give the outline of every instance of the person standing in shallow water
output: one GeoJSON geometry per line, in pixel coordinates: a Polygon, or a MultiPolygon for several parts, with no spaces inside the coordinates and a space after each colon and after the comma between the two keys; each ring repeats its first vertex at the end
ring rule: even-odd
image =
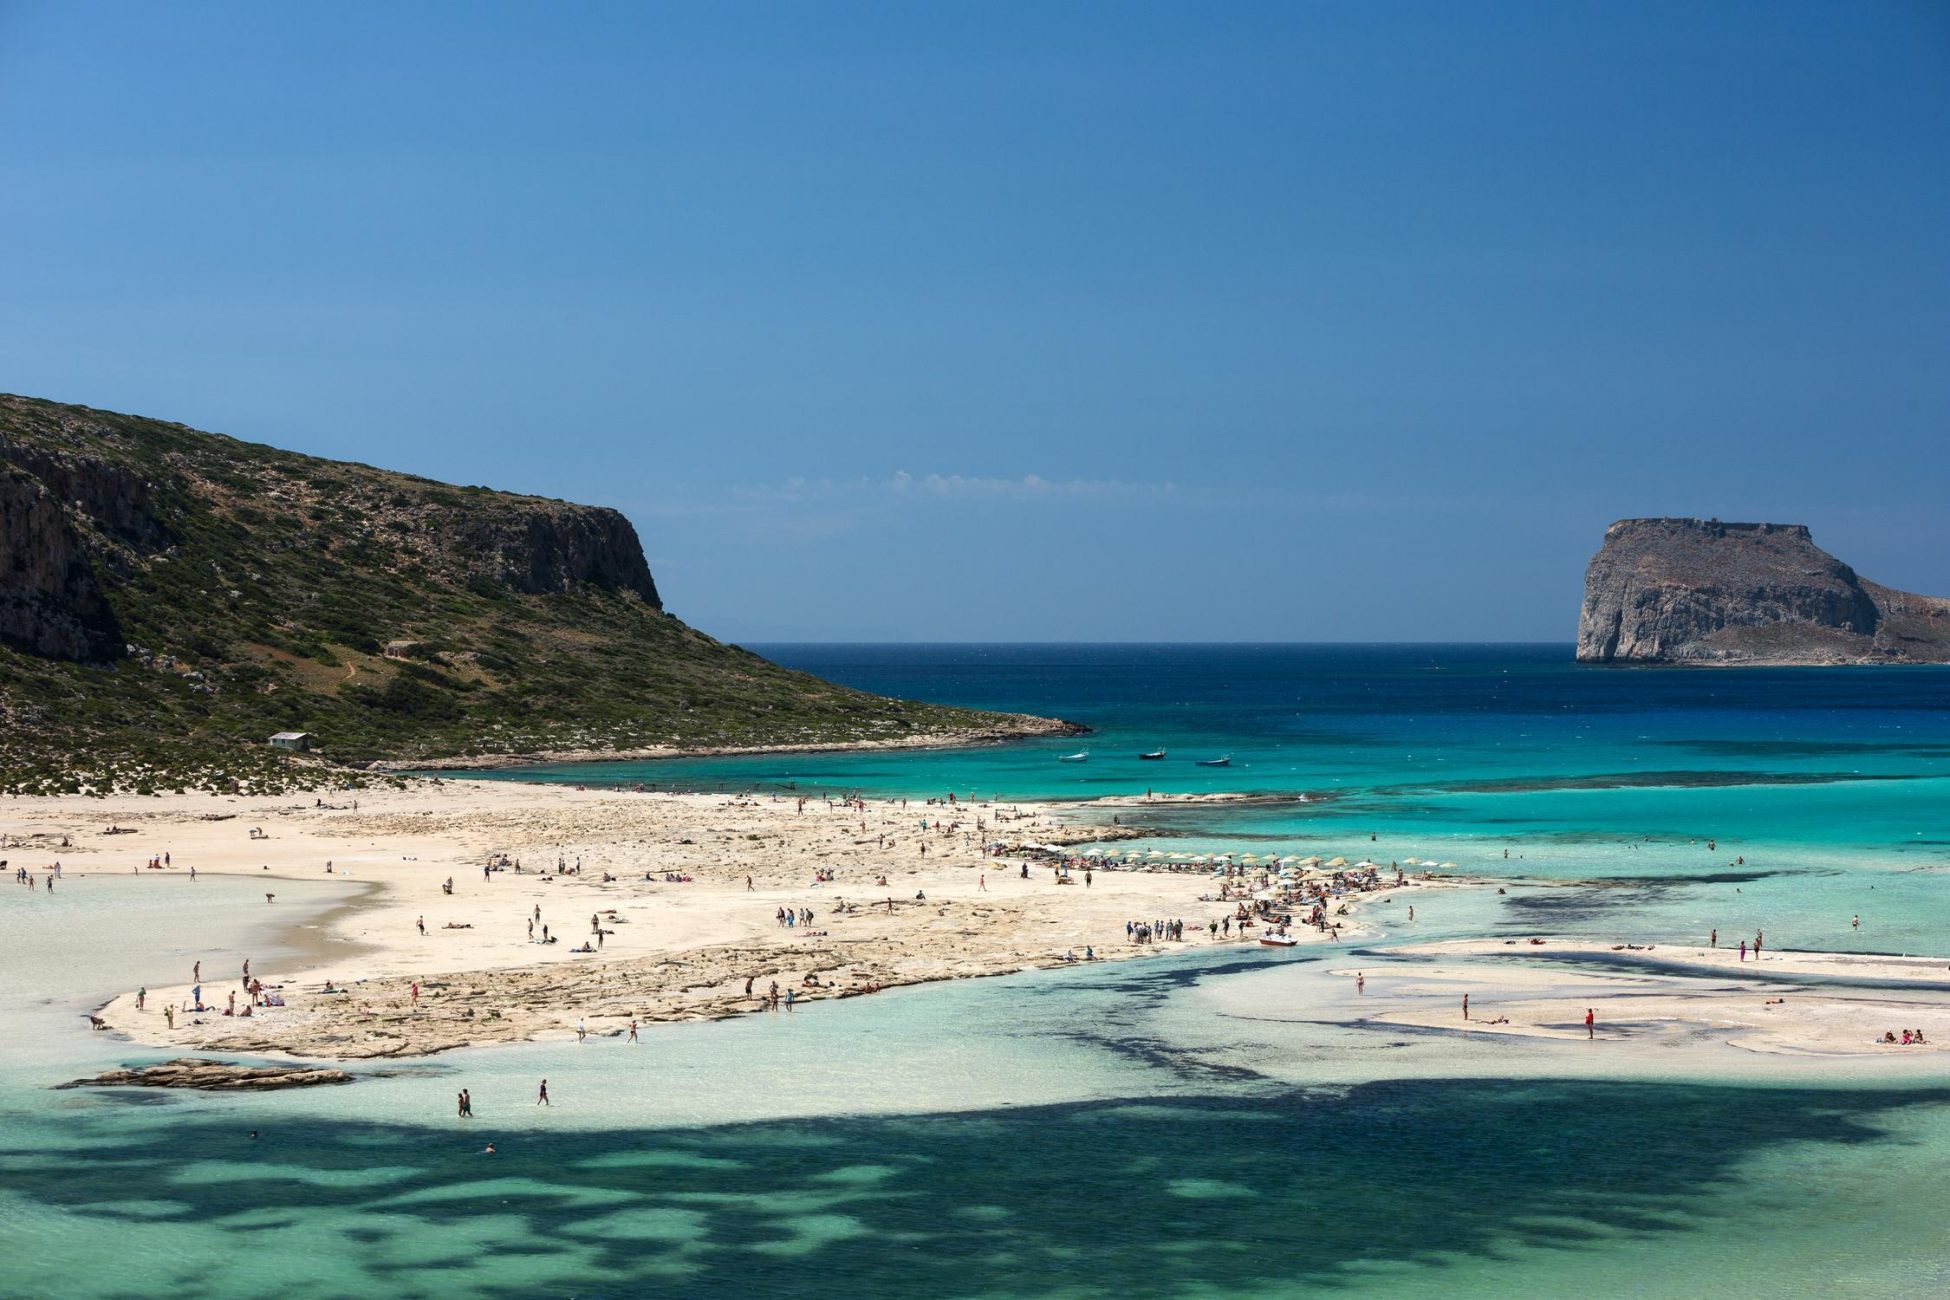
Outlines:
{"type": "Polygon", "coordinates": [[[545,1078],[541,1080],[538,1093],[537,1104],[545,1106],[551,1106],[549,1096],[547,1082],[545,1078]]]}

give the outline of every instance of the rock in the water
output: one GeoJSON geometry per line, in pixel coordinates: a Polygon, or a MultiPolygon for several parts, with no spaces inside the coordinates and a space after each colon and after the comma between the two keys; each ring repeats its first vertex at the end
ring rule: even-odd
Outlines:
{"type": "Polygon", "coordinates": [[[303,1066],[249,1066],[200,1058],[179,1058],[161,1064],[109,1071],[89,1079],[75,1080],[60,1087],[130,1086],[216,1090],[267,1090],[350,1083],[354,1076],[336,1068],[303,1066]]]}
{"type": "Polygon", "coordinates": [[[1676,518],[1625,519],[1612,525],[1588,568],[1576,652],[1579,661],[1784,665],[1950,661],[1950,601],[1896,591],[1860,578],[1851,568],[1815,545],[1806,526],[1676,518]]]}

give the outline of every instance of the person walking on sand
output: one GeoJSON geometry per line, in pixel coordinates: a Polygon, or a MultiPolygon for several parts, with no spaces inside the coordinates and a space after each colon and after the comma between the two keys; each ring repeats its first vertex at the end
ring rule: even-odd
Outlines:
{"type": "Polygon", "coordinates": [[[537,1104],[544,1106],[552,1106],[550,1100],[548,1090],[547,1081],[545,1078],[541,1080],[538,1093],[537,1104]]]}
{"type": "Polygon", "coordinates": [[[1365,987],[1365,977],[1363,972],[1357,972],[1357,978],[1356,982],[1358,994],[1364,993],[1365,987]]]}
{"type": "Polygon", "coordinates": [[[576,1027],[576,1034],[579,1043],[586,1042],[586,1025],[583,1018],[579,1016],[576,1027]]]}
{"type": "Polygon", "coordinates": [[[419,1000],[420,990],[420,986],[417,979],[410,984],[410,994],[412,1005],[417,1006],[419,1000]]]}
{"type": "Polygon", "coordinates": [[[1746,941],[1743,939],[1739,941],[1739,960],[1744,963],[1746,959],[1746,954],[1747,946],[1746,941]]]}
{"type": "Polygon", "coordinates": [[[426,932],[424,917],[420,916],[417,920],[417,927],[419,933],[423,938],[426,932]]]}
{"type": "Polygon", "coordinates": [[[1462,999],[1462,1017],[1465,1021],[1469,1019],[1469,994],[1465,993],[1462,999]]]}
{"type": "Polygon", "coordinates": [[[1587,1032],[1588,1040],[1595,1040],[1595,1014],[1593,1009],[1587,1008],[1584,1021],[1587,1032]]]}
{"type": "Polygon", "coordinates": [[[627,1042],[636,1043],[639,1041],[638,1033],[639,1023],[636,1019],[632,1019],[629,1026],[627,1042]]]}

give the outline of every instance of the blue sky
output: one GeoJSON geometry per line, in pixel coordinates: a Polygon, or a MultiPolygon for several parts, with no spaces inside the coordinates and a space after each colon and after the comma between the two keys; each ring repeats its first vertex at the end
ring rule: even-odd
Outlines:
{"type": "Polygon", "coordinates": [[[672,611],[729,639],[1571,639],[1584,563],[1611,519],[1662,512],[1810,523],[1819,541],[1881,582],[1950,595],[1950,7],[1934,4],[1435,4],[105,5],[0,3],[0,389],[160,416],[313,453],[619,507],[636,522],[672,611]]]}

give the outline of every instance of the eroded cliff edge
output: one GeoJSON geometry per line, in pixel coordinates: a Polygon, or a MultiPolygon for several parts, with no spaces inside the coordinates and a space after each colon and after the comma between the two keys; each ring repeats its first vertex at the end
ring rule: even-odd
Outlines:
{"type": "Polygon", "coordinates": [[[1901,592],[1860,578],[1851,567],[1816,546],[1806,525],[1647,517],[1614,522],[1588,566],[1576,647],[1579,661],[1743,665],[1792,665],[1950,662],[1950,600],[1901,592]]]}

